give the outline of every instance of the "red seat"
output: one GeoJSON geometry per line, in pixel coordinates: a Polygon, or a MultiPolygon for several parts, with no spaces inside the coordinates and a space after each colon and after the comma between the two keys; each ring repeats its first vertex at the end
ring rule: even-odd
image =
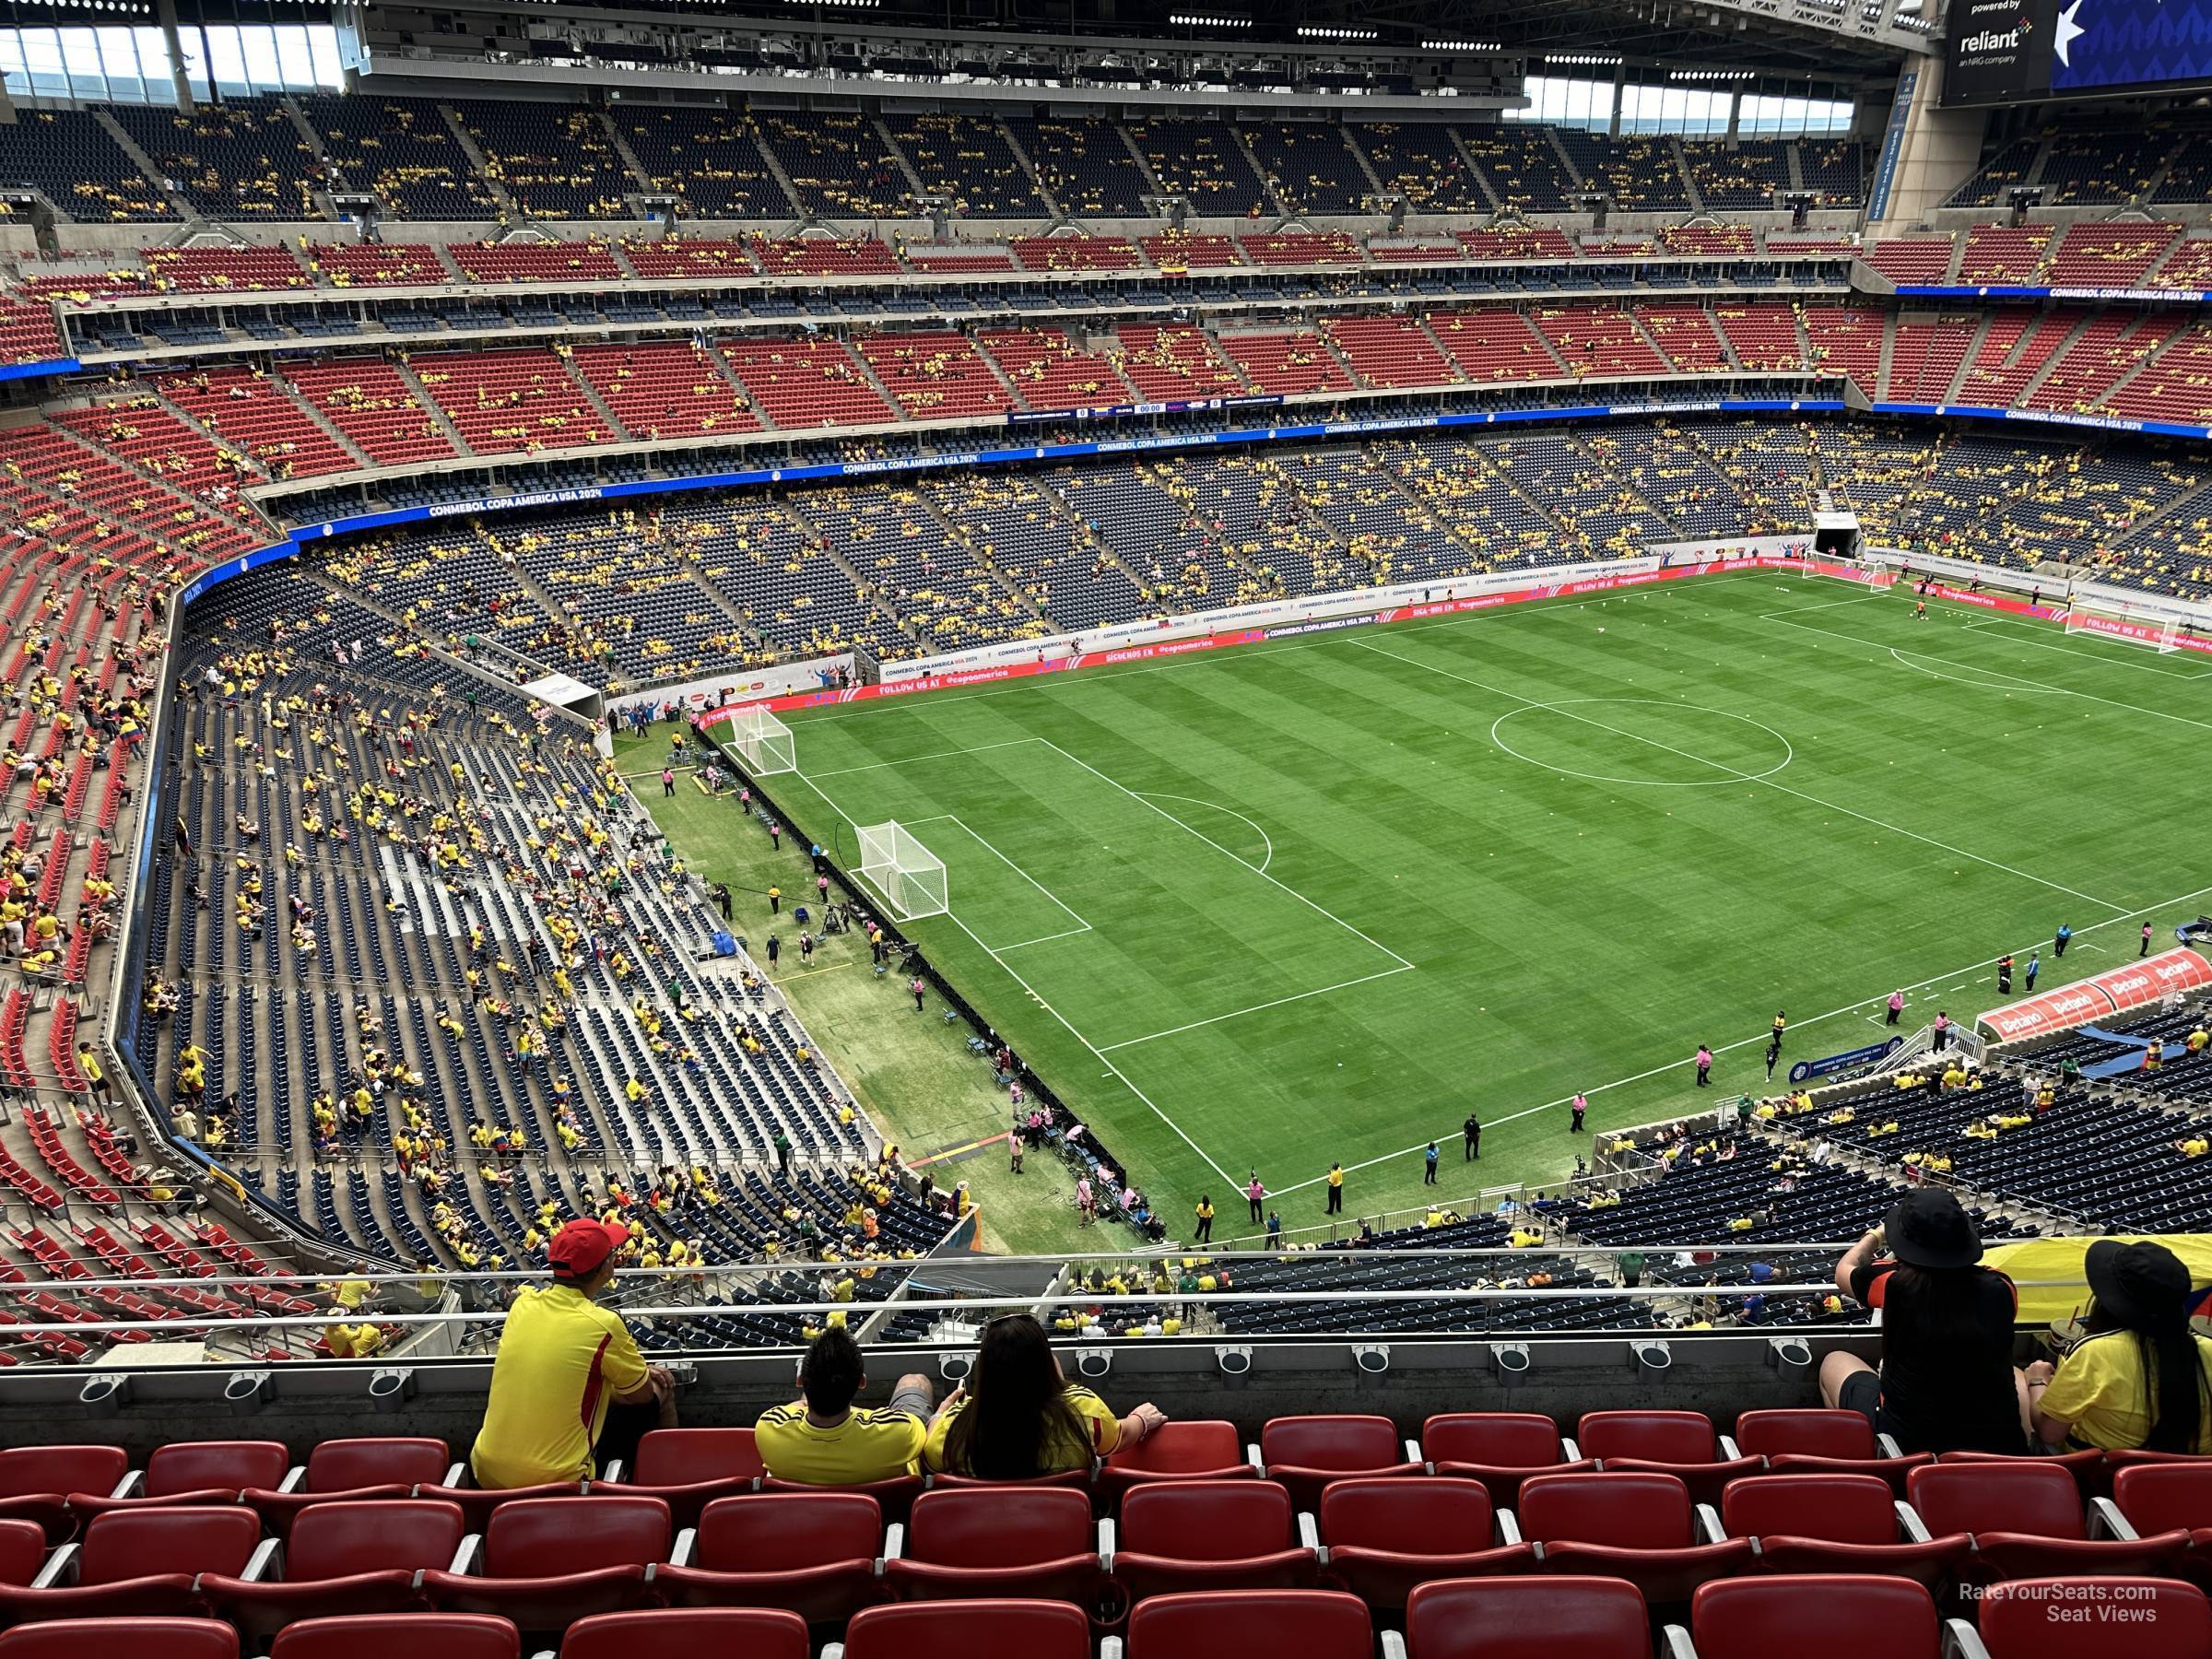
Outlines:
{"type": "Polygon", "coordinates": [[[1280,1418],[1269,1420],[1261,1431],[1261,1460],[1266,1478],[1286,1486],[1300,1509],[1310,1512],[1317,1506],[1322,1488],[1333,1480],[1355,1475],[1370,1477],[1417,1476],[1427,1473],[1423,1463],[1405,1461],[1392,1420],[1381,1416],[1340,1415],[1280,1418]]]}
{"type": "Polygon", "coordinates": [[[1087,1467],[1035,1477],[1019,1480],[994,1480],[944,1472],[932,1473],[928,1482],[928,1489],[984,1488],[1005,1491],[1048,1489],[1063,1489],[1090,1492],[1093,1483],[1092,1471],[1087,1467]]]}
{"type": "Polygon", "coordinates": [[[482,1533],[487,1529],[493,1512],[510,1503],[527,1500],[561,1500],[584,1496],[585,1488],[582,1482],[545,1484],[524,1488],[486,1489],[471,1486],[418,1485],[412,1493],[418,1499],[451,1502],[461,1508],[471,1533],[482,1533]]]}
{"type": "Polygon", "coordinates": [[[661,1568],[654,1575],[654,1589],[674,1606],[700,1607],[759,1607],[788,1610],[813,1623],[837,1624],[884,1595],[876,1569],[885,1530],[876,1500],[863,1494],[818,1489],[806,1492],[743,1495],[716,1500],[704,1510],[683,1564],[661,1568]]]}
{"type": "Polygon", "coordinates": [[[1883,1455],[1871,1423],[1862,1413],[1842,1409],[1763,1409],[1740,1414],[1734,1440],[1743,1454],[1764,1457],[1769,1473],[1868,1474],[1885,1479],[1900,1497],[1909,1470],[1934,1460],[1924,1452],[1892,1457],[1883,1455]]]}
{"type": "Polygon", "coordinates": [[[619,1481],[594,1481],[590,1491],[596,1496],[655,1496],[668,1504],[674,1526],[695,1527],[705,1507],[719,1499],[753,1492],[767,1471],[757,1449],[752,1428],[696,1428],[651,1430],[641,1439],[636,1458],[619,1481]]]}
{"type": "Polygon", "coordinates": [[[1692,1598],[1690,1626],[1698,1659],[1767,1659],[1783,1653],[1794,1659],[1863,1659],[1877,1653],[1886,1659],[1939,1659],[1943,1650],[1942,1623],[1928,1588],[1894,1577],[1790,1576],[1707,1583],[1692,1598]]]}
{"type": "Polygon", "coordinates": [[[1702,1413],[1662,1410],[1620,1410],[1586,1413],[1578,1423],[1576,1438],[1579,1448],[1606,1472],[1639,1471],[1672,1474],[1685,1482],[1695,1503],[1716,1503],[1729,1481],[1763,1472],[1763,1459],[1755,1456],[1723,1459],[1713,1424],[1702,1413]]]}
{"type": "Polygon", "coordinates": [[[138,1655],[166,1659],[239,1659],[239,1634],[228,1625],[206,1618],[117,1618],[110,1619],[68,1619],[20,1625],[0,1633],[0,1659],[98,1659],[104,1655],[138,1655]]]}
{"type": "Polygon", "coordinates": [[[1920,1542],[1901,1539],[1897,1502],[1888,1483],[1871,1475],[1809,1474],[1772,1476],[1733,1482],[1724,1494],[1719,1514],[1726,1535],[1758,1540],[1759,1569],[1770,1573],[1849,1573],[1907,1577],[1931,1586],[1955,1569],[1971,1552],[1972,1541],[1964,1532],[1920,1542]]]}
{"type": "Polygon", "coordinates": [[[1230,1653],[1298,1655],[1298,1659],[1370,1659],[1374,1646],[1371,1622],[1365,1604],[1350,1594],[1324,1590],[1226,1591],[1218,1593],[1161,1595],[1139,1604],[1130,1613],[1126,1646],[1129,1659],[1216,1659],[1230,1653]]]}
{"type": "Polygon", "coordinates": [[[237,1502],[244,1490],[251,1488],[275,1488],[284,1479],[290,1458],[281,1442],[266,1441],[174,1442],[157,1448],[147,1460],[142,1476],[125,1498],[110,1497],[107,1491],[72,1491],[69,1507],[84,1519],[112,1511],[168,1504],[208,1505],[237,1502]]]}
{"type": "Polygon", "coordinates": [[[980,1487],[926,1492],[915,1500],[902,1551],[887,1543],[884,1581],[902,1600],[975,1598],[1066,1600],[1088,1605],[1095,1599],[1101,1575],[1088,1493],[1023,1485],[994,1490],[980,1487]]]}
{"type": "Polygon", "coordinates": [[[506,1618],[529,1631],[556,1631],[586,1616],[649,1605],[651,1569],[668,1559],[671,1538],[667,1506],[656,1499],[585,1497],[524,1500],[495,1509],[481,1541],[481,1578],[465,1571],[426,1572],[421,1586],[439,1610],[482,1613],[506,1618]]]}
{"type": "Polygon", "coordinates": [[[848,1626],[844,1644],[845,1659],[1090,1659],[1090,1625],[1083,1610],[1065,1602],[1004,1600],[952,1603],[918,1603],[872,1606],[855,1614],[848,1626]]]}
{"type": "Polygon", "coordinates": [[[810,1637],[806,1621],[794,1613],[769,1608],[663,1608],[648,1611],[593,1616],[571,1626],[560,1644],[560,1659],[809,1659],[810,1637]]]}
{"type": "Polygon", "coordinates": [[[1992,1586],[1977,1605],[1977,1623],[1990,1659],[2212,1659],[2212,1606],[2197,1587],[2171,1579],[2100,1577],[2020,1580],[1992,1586]],[[2058,1610],[2087,1612],[2088,1618],[2053,1618],[2058,1610]]]}
{"type": "Polygon", "coordinates": [[[1386,1478],[1378,1480],[1351,1479],[1334,1482],[1323,1493],[1318,1523],[1330,1580],[1379,1610],[1400,1610],[1416,1586],[1431,1581],[1529,1571],[1535,1566],[1535,1551],[1514,1535],[1502,1538],[1488,1489],[1477,1480],[1440,1478],[1410,1483],[1386,1478]]]}
{"type": "Polygon", "coordinates": [[[241,1506],[159,1506],[100,1514],[88,1524],[81,1542],[62,1547],[41,1575],[52,1587],[0,1586],[0,1612],[13,1622],[47,1618],[177,1617],[201,1613],[205,1606],[194,1592],[194,1581],[203,1573],[243,1575],[261,1538],[260,1518],[241,1506]]]}
{"type": "MultiPolygon", "coordinates": [[[[918,1475],[837,1488],[839,1491],[870,1496],[877,1502],[885,1524],[902,1524],[908,1519],[913,1501],[924,1491],[927,1483],[918,1475]]],[[[760,1490],[764,1493],[814,1493],[824,1489],[818,1486],[779,1479],[771,1476],[761,1478],[760,1490]]]]}
{"type": "Polygon", "coordinates": [[[2052,1461],[2025,1458],[1940,1462],[1912,1471],[1907,1483],[1911,1502],[1934,1534],[1971,1533],[1975,1547],[1968,1571],[1983,1580],[2089,1573],[2121,1575],[2155,1572],[2188,1547],[2189,1534],[2180,1528],[2136,1539],[2089,1540],[2081,1494],[2073,1476],[2052,1461]]]}
{"type": "Polygon", "coordinates": [[[1489,1491],[1493,1504],[1509,1509],[1517,1502],[1521,1484],[1533,1473],[1595,1471],[1594,1459],[1566,1460],[1560,1434],[1550,1417],[1525,1413],[1454,1413],[1432,1416],[1424,1423],[1420,1449],[1437,1475],[1480,1480],[1489,1491]]]}
{"type": "Polygon", "coordinates": [[[1943,1453],[1936,1461],[1946,1464],[1966,1462],[2029,1463],[2036,1466],[2064,1468],[2076,1478],[2085,1500],[2109,1493],[2108,1453],[2095,1448],[2060,1453],[2032,1453],[2019,1456],[1971,1451],[1955,1451],[1943,1453]]]}
{"type": "Polygon", "coordinates": [[[68,1493],[112,1494],[129,1471],[128,1454],[120,1447],[99,1445],[19,1446],[0,1451],[0,1519],[29,1519],[41,1525],[49,1542],[61,1543],[73,1535],[78,1523],[68,1508],[68,1493]]]}
{"type": "Polygon", "coordinates": [[[1288,1489],[1274,1481],[1223,1480],[1151,1482],[1131,1488],[1124,1499],[1109,1571],[1134,1602],[1153,1595],[1199,1590],[1302,1589],[1314,1583],[1318,1554],[1312,1541],[1301,1541],[1295,1510],[1288,1489]]]}
{"type": "Polygon", "coordinates": [[[440,1439],[392,1437],[325,1441],[313,1447],[297,1482],[288,1482],[290,1489],[246,1488],[242,1500],[257,1510],[274,1535],[286,1537],[295,1516],[307,1507],[337,1500],[407,1499],[418,1486],[437,1486],[444,1481],[452,1463],[447,1443],[440,1439]]]}
{"type": "Polygon", "coordinates": [[[202,1578],[199,1591],[218,1614],[249,1634],[269,1636],[291,1622],[316,1618],[418,1610],[429,1605],[417,1587],[417,1574],[450,1568],[466,1533],[464,1518],[458,1507],[432,1500],[323,1502],[297,1514],[284,1552],[281,1580],[251,1583],[214,1574],[202,1578]]]}
{"type": "Polygon", "coordinates": [[[1100,1466],[1097,1485],[1108,1505],[1134,1486],[1155,1480],[1256,1478],[1260,1472],[1245,1459],[1234,1424],[1220,1420],[1175,1420],[1161,1424],[1141,1441],[1116,1450],[1100,1466]]]}
{"type": "Polygon", "coordinates": [[[1500,1578],[1429,1583],[1414,1590],[1406,1606],[1406,1659],[1649,1659],[1653,1645],[1646,1603],[1635,1585],[1615,1578],[1548,1577],[1538,1579],[1500,1578]]]}
{"type": "Polygon", "coordinates": [[[2121,1470],[2131,1467],[2159,1465],[2212,1465],[2212,1456],[2195,1453],[2158,1452],[2145,1449],[2105,1450],[2103,1456],[2106,1473],[2114,1478],[2121,1470]]]}
{"type": "Polygon", "coordinates": [[[1701,1583],[1747,1570],[1753,1558],[1748,1540],[1730,1539],[1712,1544],[1697,1543],[1688,1489],[1678,1477],[1665,1473],[1604,1473],[1535,1476],[1523,1485],[1518,1517],[1524,1536],[1541,1545],[1540,1558],[1545,1572],[1620,1577],[1634,1583],[1651,1603],[1682,1602],[1701,1583]]]}
{"type": "Polygon", "coordinates": [[[409,1659],[519,1659],[521,1644],[517,1627],[503,1618],[465,1614],[421,1613],[314,1619],[289,1626],[276,1638],[269,1659],[390,1659],[403,1653],[409,1659]]]}
{"type": "Polygon", "coordinates": [[[2212,1459],[2191,1459],[2130,1464],[2114,1470],[2112,1505],[2138,1535],[2186,1529],[2195,1547],[2212,1547],[2212,1459]]]}
{"type": "Polygon", "coordinates": [[[0,1520],[0,1585],[25,1586],[31,1584],[47,1560],[46,1534],[34,1520],[0,1520]]]}

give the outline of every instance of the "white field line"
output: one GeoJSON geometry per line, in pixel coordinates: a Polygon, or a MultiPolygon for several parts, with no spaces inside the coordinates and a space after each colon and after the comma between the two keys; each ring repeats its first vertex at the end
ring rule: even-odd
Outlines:
{"type": "Polygon", "coordinates": [[[864,764],[815,772],[812,777],[837,777],[874,770],[909,765],[935,759],[965,756],[1033,743],[1039,739],[1026,736],[1005,741],[891,759],[878,760],[864,764]]]}
{"type": "Polygon", "coordinates": [[[1093,931],[1088,923],[1080,927],[1013,942],[996,947],[998,950],[1009,950],[1076,936],[1093,931]]]}
{"type": "MultiPolygon", "coordinates": [[[[1792,614],[1860,605],[1872,602],[1881,595],[1874,594],[1861,594],[1853,597],[1789,607],[1792,614]]],[[[1761,619],[1768,619],[1762,616],[1761,619]]]]}
{"type": "MultiPolygon", "coordinates": [[[[1592,1097],[1634,1084],[1673,1070],[1689,1069],[1694,1057],[1687,1055],[1583,1090],[1592,1097]]],[[[1999,957],[1991,957],[1959,969],[1951,969],[1897,988],[1910,992],[1955,981],[1957,975],[1994,967],[1999,957]]],[[[1866,997],[1790,1024],[1792,1032],[1864,1009],[1878,998],[1866,997]]],[[[1568,1105],[1572,1097],[1563,1097],[1483,1122],[1486,1129],[1568,1105]]],[[[1406,1148],[1345,1166],[1348,1173],[1424,1152],[1428,1142],[1424,1140],[1406,1148]]],[[[2083,935],[2133,919],[2142,911],[2132,911],[2076,930],[2074,948],[2096,948],[2079,943],[2083,935]]],[[[2172,897],[2143,909],[2159,911],[2212,894],[2212,886],[2172,897]]],[[[1765,1044],[1770,1039],[1764,1033],[1715,1047],[1716,1054],[1765,1044]]],[[[1269,1190],[1272,1197],[1321,1184],[1326,1176],[1269,1190]]]]}
{"type": "MultiPolygon", "coordinates": [[[[2155,663],[2131,660],[2124,656],[2050,642],[2046,641],[2014,638],[2012,642],[2043,650],[2078,656],[2112,666],[2154,673],[2165,677],[2192,680],[2212,677],[2212,667],[2185,672],[2161,666],[2155,663]]],[[[1999,628],[2034,629],[2044,625],[2014,617],[1984,617],[1965,624],[1963,632],[1999,628]]]]}
{"type": "MultiPolygon", "coordinates": [[[[1198,665],[1230,663],[1330,646],[1350,641],[1352,634],[1324,635],[1283,642],[1238,647],[1222,654],[1182,656],[1138,666],[1112,666],[1048,675],[971,692],[923,694],[925,701],[903,706],[936,707],[955,702],[1017,694],[1027,690],[1093,685],[1198,665]]],[[[1762,571],[1690,579],[1687,587],[1661,585],[1569,595],[1491,608],[1430,621],[1384,625],[1380,631],[1392,638],[1513,617],[1537,616],[1615,598],[1688,596],[1714,587],[1764,579],[1762,571]]],[[[883,703],[854,704],[839,712],[802,715],[799,724],[832,724],[865,717],[885,708],[883,703]]]]}
{"type": "Polygon", "coordinates": [[[1092,925],[1050,888],[1028,872],[956,815],[947,813],[944,818],[956,824],[968,835],[1059,908],[1077,924],[1076,931],[1088,931],[1092,925]]]}
{"type": "Polygon", "coordinates": [[[1046,738],[1042,742],[1077,766],[1105,782],[1231,860],[1303,904],[1404,968],[1415,966],[1409,960],[1295,888],[1245,861],[1203,833],[1111,776],[1046,738]]]}
{"type": "Polygon", "coordinates": [[[1271,863],[1274,851],[1271,839],[1261,826],[1248,816],[1211,801],[1162,792],[1132,792],[1152,800],[1174,800],[1200,806],[1239,818],[1253,830],[1260,838],[1265,850],[1260,865],[1253,866],[1241,857],[1238,861],[1264,875],[1271,863]]]}
{"type": "Polygon", "coordinates": [[[1780,782],[1771,777],[1746,773],[1703,756],[1569,712],[1565,705],[1545,703],[1450,670],[1394,653],[1366,641],[1357,641],[1363,649],[1531,707],[1544,708],[1600,730],[1626,737],[1818,806],[2077,899],[2108,911],[2124,908],[1982,855],[1825,800],[1780,782]]]}
{"type": "MultiPolygon", "coordinates": [[[[1100,1046],[1097,1052],[1103,1053],[1134,1046],[1288,1004],[1318,996],[1412,970],[1414,965],[1266,873],[1266,863],[1256,865],[1230,852],[1183,821],[1151,803],[1156,799],[1182,800],[1237,817],[1254,830],[1268,848],[1266,858],[1271,862],[1272,843],[1263,829],[1244,815],[1194,797],[1133,791],[1046,739],[1032,739],[1056,750],[1065,758],[1106,781],[1250,871],[1254,872],[1382,952],[1393,957],[1396,965],[1387,970],[1239,1008],[1172,1028],[1100,1046]]],[[[1015,949],[1072,936],[1091,930],[1091,924],[953,813],[907,821],[911,825],[950,820],[1042,892],[1081,925],[1077,928],[988,948],[995,951],[1015,949]]]]}
{"type": "Polygon", "coordinates": [[[1408,963],[1312,990],[1294,994],[1143,1036],[1103,1045],[1104,1053],[1135,1046],[1277,1006],[1326,994],[1330,993],[1412,971],[1414,964],[1408,963]]]}
{"type": "MultiPolygon", "coordinates": [[[[2054,685],[1998,670],[1912,651],[1912,655],[1969,674],[1986,676],[2013,682],[2018,688],[2038,693],[2067,696],[2212,732],[2212,723],[2164,711],[2095,695],[2068,687],[2054,685]]],[[[1766,618],[1784,625],[1865,646],[1878,653],[1900,649],[1858,636],[1790,620],[1785,614],[1774,613],[1766,618]]],[[[2003,688],[1984,686],[1991,690],[2003,688]]]]}
{"type": "MultiPolygon", "coordinates": [[[[1095,1057],[1210,1168],[1214,1169],[1228,1187],[1240,1190],[1241,1184],[1208,1155],[1191,1136],[1060,1011],[1030,985],[999,951],[987,944],[956,914],[947,912],[947,916],[1035,1002],[1095,1057]]],[[[857,830],[858,822],[803,771],[795,773],[833,811],[857,830]]]]}

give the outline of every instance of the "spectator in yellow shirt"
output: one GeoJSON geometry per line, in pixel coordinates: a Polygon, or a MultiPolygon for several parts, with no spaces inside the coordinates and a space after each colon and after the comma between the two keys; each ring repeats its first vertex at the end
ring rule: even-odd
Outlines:
{"type": "Polygon", "coordinates": [[[924,1454],[929,1469],[990,1479],[1022,1479],[1089,1467],[1093,1457],[1104,1458],[1122,1445],[1139,1442],[1168,1419],[1148,1402],[1120,1418],[1090,1389],[1068,1382],[1060,1371],[1044,1330],[1031,1315],[1015,1314],[993,1321],[985,1329],[969,1382],[946,1399],[931,1426],[924,1454]]]}
{"type": "Polygon", "coordinates": [[[2084,1264],[2093,1300],[2085,1322],[2088,1334],[2055,1366],[2041,1360],[2025,1369],[2025,1382],[2037,1436],[2048,1446],[2203,1454],[2212,1451],[2212,1341],[2193,1333],[2188,1318],[2194,1281],[2186,1265],[2160,1243],[2104,1239],[2090,1244],[2084,1264]]]}
{"type": "Polygon", "coordinates": [[[927,1433],[933,1397],[928,1379],[917,1373],[900,1377],[887,1407],[856,1409],[852,1402],[867,1386],[862,1352],[845,1324],[830,1324],[811,1344],[798,1369],[799,1401],[765,1411],[756,1423],[756,1447],[770,1474],[777,1478],[821,1486],[860,1485],[915,1474],[927,1433]]]}
{"type": "Polygon", "coordinates": [[[473,1446],[471,1463],[478,1486],[493,1489],[588,1479],[595,1473],[594,1451],[611,1404],[659,1404],[664,1427],[675,1426],[673,1382],[665,1368],[646,1365],[619,1315],[595,1303],[615,1275],[616,1253],[629,1238],[626,1227],[582,1218],[564,1225],[547,1247],[554,1282],[545,1288],[525,1288],[517,1294],[500,1335],[484,1423],[473,1446]]]}

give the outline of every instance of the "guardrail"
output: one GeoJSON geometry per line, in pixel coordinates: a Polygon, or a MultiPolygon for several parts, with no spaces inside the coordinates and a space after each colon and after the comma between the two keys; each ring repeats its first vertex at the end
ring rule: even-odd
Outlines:
{"type": "MultiPolygon", "coordinates": [[[[1034,1312],[1051,1324],[1054,1312],[1128,1310],[1134,1313],[1191,1312],[1268,1304],[1371,1307],[1446,1300],[1472,1312],[1499,1303],[1624,1301],[1653,1310],[1653,1318],[1559,1334],[1575,1338],[1679,1328],[1664,1312],[1735,1298],[1827,1297],[1836,1291],[1831,1279],[1676,1283],[1660,1279],[1677,1255],[1698,1268],[1780,1258],[1839,1258],[1850,1243],[1810,1241],[1763,1245],[1637,1245],[1648,1261],[1640,1285],[1539,1286],[1478,1283],[1461,1288],[1307,1289],[1236,1288],[1239,1268],[1291,1260],[1372,1262],[1378,1268],[1442,1262],[1463,1264],[1477,1280],[1490,1265],[1505,1275],[1563,1260],[1611,1263],[1627,1246],[1554,1243],[1527,1247],[1187,1253],[1201,1287],[1180,1288],[1183,1255],[1150,1256],[1131,1253],[987,1258],[971,1265],[933,1258],[883,1264],[800,1261],[743,1266],[624,1268],[614,1278],[622,1292],[656,1281],[678,1293],[660,1300],[622,1299],[621,1315],[661,1328],[763,1311],[814,1321],[890,1312],[942,1315],[935,1324],[961,1331],[1006,1312],[1034,1312]],[[841,1277],[868,1266],[900,1278],[889,1297],[803,1301],[740,1300],[794,1270],[841,1277]],[[1164,1266],[1177,1280],[1169,1289],[1090,1290],[1075,1282],[1077,1270],[1092,1265],[1133,1277],[1164,1266]],[[914,1282],[987,1272],[1010,1282],[1035,1267],[1034,1288],[972,1288],[958,1293],[914,1282]],[[709,1290],[724,1299],[705,1304],[681,1292],[709,1290]]],[[[448,1325],[497,1329],[510,1316],[501,1304],[516,1288],[546,1283],[544,1274],[504,1271],[487,1273],[348,1273],[341,1277],[368,1286],[361,1308],[230,1317],[181,1315],[175,1324],[210,1332],[312,1330],[340,1322],[412,1328],[448,1325]],[[422,1310],[423,1302],[457,1292],[458,1310],[422,1310]],[[403,1299],[419,1311],[379,1306],[388,1298],[403,1299]]],[[[104,1290],[219,1289],[284,1284],[298,1293],[311,1288],[305,1282],[219,1275],[206,1277],[93,1278],[25,1282],[9,1289],[73,1298],[104,1290]]],[[[159,1323],[102,1319],[10,1325],[6,1337],[159,1332],[159,1323]]],[[[1464,1318],[1429,1332],[1392,1329],[1390,1337],[1479,1335],[1464,1318]]],[[[2016,1280],[2022,1289],[2082,1289],[2086,1280],[2065,1277],[2016,1280]]],[[[1186,1326],[1182,1335],[1265,1341],[1268,1335],[1186,1326]]],[[[1867,1319],[1821,1322],[1822,1333],[1871,1327],[1867,1319]]],[[[1549,1333],[1512,1324],[1495,1333],[1538,1340],[1549,1333]]],[[[1778,1321],[1733,1330],[1770,1332],[1811,1328],[1778,1321]]],[[[1083,1340],[1112,1340],[1112,1332],[1095,1324],[1079,1332],[1083,1340]]]]}

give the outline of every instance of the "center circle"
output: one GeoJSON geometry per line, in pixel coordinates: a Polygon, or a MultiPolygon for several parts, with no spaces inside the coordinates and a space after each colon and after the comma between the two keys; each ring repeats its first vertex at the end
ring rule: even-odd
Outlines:
{"type": "Polygon", "coordinates": [[[1783,734],[1757,720],[1724,710],[1657,699],[1575,699],[1524,705],[1498,717],[1490,729],[1491,741],[1506,755],[1556,774],[1606,784],[1654,787],[1708,787],[1738,784],[1771,777],[1791,764],[1794,751],[1783,734]]]}

